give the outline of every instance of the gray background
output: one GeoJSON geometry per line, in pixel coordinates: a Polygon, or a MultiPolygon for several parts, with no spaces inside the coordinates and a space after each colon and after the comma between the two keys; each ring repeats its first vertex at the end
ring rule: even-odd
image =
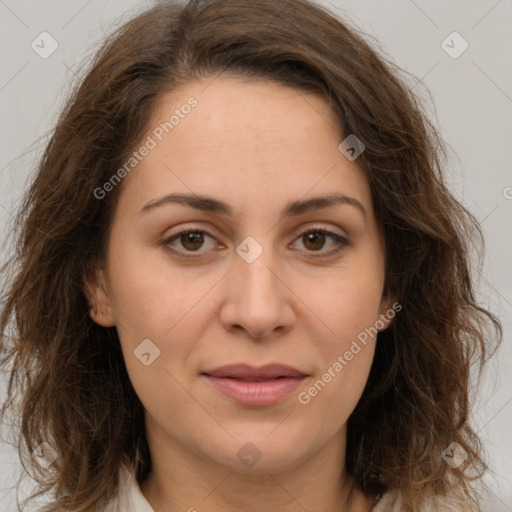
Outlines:
{"type": "MultiPolygon", "coordinates": [[[[432,1],[420,0],[340,0],[324,3],[351,24],[376,37],[382,50],[401,67],[417,77],[408,82],[423,99],[432,118],[452,150],[448,167],[448,180],[457,197],[481,220],[488,246],[483,269],[478,275],[479,300],[493,310],[502,320],[504,328],[503,344],[498,354],[489,365],[474,408],[474,423],[487,451],[491,469],[485,481],[493,493],[493,512],[512,511],[512,441],[510,437],[512,414],[512,350],[510,345],[512,298],[512,239],[511,235],[512,193],[511,151],[512,141],[512,0],[436,0],[432,1]],[[459,32],[470,47],[456,59],[447,54],[441,44],[454,31],[459,32]]],[[[0,127],[0,239],[4,241],[17,203],[43,147],[60,107],[86,56],[92,55],[105,35],[133,13],[150,5],[150,1],[48,0],[0,0],[0,48],[1,54],[0,101],[3,122],[0,127]],[[44,30],[58,42],[58,49],[46,59],[41,58],[30,45],[44,30]]],[[[13,447],[0,441],[0,511],[15,510],[15,483],[22,470],[13,447]]],[[[461,41],[449,40],[453,52],[461,49],[461,41]]],[[[5,378],[2,374],[0,397],[5,395],[5,378]]],[[[0,255],[3,259],[10,249],[4,244],[0,255]]],[[[9,435],[5,426],[1,431],[4,439],[9,435]]]]}

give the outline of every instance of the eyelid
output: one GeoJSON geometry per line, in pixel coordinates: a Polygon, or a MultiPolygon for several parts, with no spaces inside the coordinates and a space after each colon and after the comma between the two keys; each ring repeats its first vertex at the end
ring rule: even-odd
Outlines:
{"type": "Polygon", "coordinates": [[[332,228],[324,226],[318,225],[307,225],[300,230],[294,239],[295,240],[301,235],[308,232],[312,231],[316,231],[323,232],[330,234],[335,235],[340,238],[343,238],[348,244],[348,236],[344,234],[336,233],[332,228]]]}

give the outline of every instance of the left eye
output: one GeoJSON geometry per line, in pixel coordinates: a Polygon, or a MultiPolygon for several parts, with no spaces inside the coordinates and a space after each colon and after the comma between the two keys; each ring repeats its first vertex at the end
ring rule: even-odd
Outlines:
{"type": "Polygon", "coordinates": [[[326,240],[331,239],[333,248],[330,250],[322,252],[322,256],[311,255],[310,257],[324,257],[327,252],[327,255],[339,252],[344,246],[348,245],[348,240],[344,237],[335,233],[322,229],[309,229],[309,230],[302,232],[296,240],[302,240],[308,251],[317,252],[325,246],[326,240]]]}
{"type": "MultiPolygon", "coordinates": [[[[301,240],[306,249],[306,252],[321,253],[321,255],[312,254],[307,257],[317,258],[329,256],[338,252],[348,245],[348,240],[342,236],[324,229],[311,228],[299,234],[295,240],[301,240]],[[327,251],[320,251],[330,238],[333,248],[327,251]]],[[[215,238],[206,231],[190,229],[185,229],[169,237],[161,243],[177,253],[182,253],[183,257],[196,257],[183,254],[183,253],[200,252],[206,252],[210,249],[204,251],[200,251],[206,239],[210,239],[213,243],[210,248],[215,247],[215,238]],[[173,242],[179,242],[182,248],[176,248],[173,242]]]]}

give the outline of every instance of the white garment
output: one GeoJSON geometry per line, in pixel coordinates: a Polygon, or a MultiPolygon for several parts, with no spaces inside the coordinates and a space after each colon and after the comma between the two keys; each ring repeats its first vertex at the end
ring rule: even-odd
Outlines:
{"type": "Polygon", "coordinates": [[[154,510],[144,496],[141,491],[136,480],[135,475],[122,465],[120,473],[118,496],[112,500],[106,508],[104,512],[154,512],[154,510]]]}
{"type": "MultiPolygon", "coordinates": [[[[447,497],[437,496],[430,499],[418,512],[474,512],[474,508],[471,508],[465,501],[461,501],[453,497],[447,497]]],[[[387,493],[374,508],[371,512],[399,512],[403,509],[400,504],[401,500],[398,494],[387,493]]]]}

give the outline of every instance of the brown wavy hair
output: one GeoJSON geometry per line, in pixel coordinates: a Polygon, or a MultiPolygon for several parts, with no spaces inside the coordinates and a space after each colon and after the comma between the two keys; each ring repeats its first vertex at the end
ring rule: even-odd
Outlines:
{"type": "Polygon", "coordinates": [[[163,2],[131,19],[109,36],[66,103],[17,214],[11,233],[15,240],[12,254],[2,270],[5,280],[1,318],[3,367],[9,367],[8,395],[0,414],[13,411],[19,452],[25,472],[32,471],[41,493],[51,490],[54,505],[72,511],[100,510],[117,491],[120,463],[131,466],[140,485],[152,470],[144,424],[144,411],[127,374],[116,329],[100,327],[91,320],[83,281],[94,266],[103,263],[111,218],[123,183],[99,201],[93,192],[111,178],[138,144],[161,96],[199,78],[226,75],[277,82],[302,91],[321,93],[326,98],[344,136],[355,134],[367,148],[356,160],[369,182],[376,216],[384,237],[386,253],[385,295],[396,297],[402,308],[389,329],[379,334],[373,365],[362,397],[348,422],[346,467],[364,493],[376,498],[389,491],[399,491],[404,511],[418,510],[425,498],[451,493],[479,507],[474,484],[486,468],[478,438],[468,422],[471,365],[480,370],[501,339],[500,320],[476,302],[471,270],[473,249],[484,247],[477,219],[451,195],[442,178],[447,148],[399,69],[369,36],[343,22],[326,9],[306,0],[214,0],[179,3],[163,2]],[[440,454],[455,440],[469,454],[466,463],[455,470],[443,461],[440,454]],[[44,471],[30,454],[44,440],[54,448],[58,458],[44,471]]]}

